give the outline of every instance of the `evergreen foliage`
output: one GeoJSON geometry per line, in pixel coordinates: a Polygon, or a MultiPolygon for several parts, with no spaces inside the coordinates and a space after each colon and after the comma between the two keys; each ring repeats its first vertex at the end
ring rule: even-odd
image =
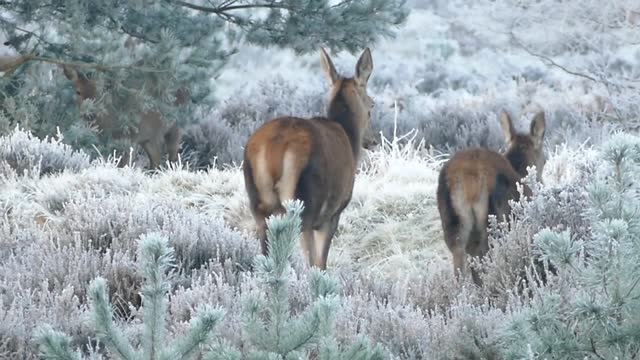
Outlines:
{"type": "Polygon", "coordinates": [[[530,307],[515,315],[505,332],[506,358],[512,359],[552,357],[556,359],[633,359],[640,353],[640,261],[640,199],[638,195],[640,184],[638,173],[640,162],[640,141],[637,137],[628,135],[616,135],[602,148],[604,165],[587,187],[589,203],[586,215],[591,222],[592,234],[589,238],[576,238],[569,230],[558,232],[547,229],[541,231],[534,237],[534,244],[542,259],[557,268],[558,276],[550,278],[550,284],[535,291],[535,298],[530,307]]]}
{"type": "MultiPolygon", "coordinates": [[[[256,259],[256,274],[264,288],[262,293],[246,296],[243,324],[245,336],[255,349],[247,355],[249,359],[293,359],[308,358],[310,352],[316,349],[320,350],[320,359],[383,359],[383,351],[380,347],[370,348],[364,339],[360,339],[345,349],[338,347],[332,337],[334,317],[339,307],[339,298],[337,294],[337,283],[325,273],[314,268],[310,274],[311,305],[300,314],[293,314],[290,308],[288,284],[294,275],[290,262],[300,236],[301,216],[303,209],[303,202],[296,200],[284,204],[286,210],[285,214],[272,216],[267,220],[268,256],[258,255],[256,259]]],[[[224,346],[216,351],[212,351],[209,360],[242,359],[242,352],[224,346]]]]}
{"type": "MultiPolygon", "coordinates": [[[[340,347],[332,337],[334,316],[339,307],[336,281],[321,271],[312,269],[309,283],[312,301],[308,309],[300,314],[291,314],[288,284],[294,274],[290,262],[300,234],[300,215],[303,209],[302,201],[286,203],[287,214],[271,217],[268,221],[269,256],[259,255],[256,259],[256,275],[264,289],[257,295],[248,296],[245,300],[244,325],[244,336],[256,348],[248,354],[248,359],[292,359],[307,358],[310,352],[317,351],[320,359],[383,359],[385,352],[380,346],[370,347],[365,338],[359,336],[353,344],[340,347]]],[[[167,297],[171,272],[167,273],[174,263],[173,250],[168,247],[166,238],[155,234],[149,234],[140,238],[139,246],[140,270],[146,281],[142,289],[144,330],[141,341],[142,351],[134,349],[121,331],[115,325],[107,293],[105,279],[98,277],[90,284],[91,317],[99,340],[105,344],[110,353],[120,359],[190,359],[209,339],[209,335],[224,316],[224,310],[207,306],[201,307],[184,337],[166,346],[166,327],[167,297]]],[[[41,349],[41,357],[48,359],[81,359],[81,354],[71,351],[71,339],[48,325],[39,328],[37,336],[41,349]]],[[[205,358],[213,360],[242,359],[244,354],[230,346],[224,344],[212,347],[205,358]]]]}
{"type": "Polygon", "coordinates": [[[141,112],[152,109],[160,112],[169,123],[176,122],[182,126],[195,122],[199,111],[209,109],[214,101],[214,79],[239,44],[245,43],[294,49],[298,54],[312,51],[323,45],[335,50],[355,51],[373,44],[380,37],[392,36],[391,27],[403,23],[409,14],[403,0],[350,0],[331,5],[328,0],[222,1],[193,2],[177,0],[128,1],[114,0],[96,2],[91,0],[56,1],[48,0],[18,0],[0,2],[0,34],[8,39],[5,43],[18,55],[9,59],[0,57],[0,70],[6,73],[0,80],[0,131],[8,131],[18,123],[41,137],[55,133],[56,127],[60,127],[67,142],[90,149],[95,145],[104,156],[114,149],[123,149],[124,143],[112,143],[108,136],[99,136],[90,122],[80,120],[79,114],[113,113],[126,133],[136,127],[141,112]],[[68,65],[87,75],[97,87],[97,98],[84,101],[81,110],[74,105],[74,90],[71,83],[62,75],[61,65],[68,65]],[[188,100],[184,106],[174,106],[177,90],[187,88],[188,100]]]}
{"type": "MultiPolygon", "coordinates": [[[[91,283],[89,291],[93,324],[99,338],[116,358],[126,360],[143,359],[190,359],[196,354],[200,346],[208,341],[208,336],[221,320],[224,314],[222,310],[203,306],[191,323],[186,335],[167,346],[165,322],[169,285],[167,272],[173,265],[173,250],[168,247],[166,238],[152,233],[140,238],[139,246],[140,270],[147,281],[142,290],[144,313],[144,332],[142,342],[142,351],[134,349],[125,336],[115,325],[111,308],[108,298],[105,279],[98,277],[91,283]]],[[[79,359],[80,355],[71,351],[71,340],[63,334],[54,330],[49,326],[45,326],[39,330],[38,338],[42,356],[47,359],[79,359]]]]}

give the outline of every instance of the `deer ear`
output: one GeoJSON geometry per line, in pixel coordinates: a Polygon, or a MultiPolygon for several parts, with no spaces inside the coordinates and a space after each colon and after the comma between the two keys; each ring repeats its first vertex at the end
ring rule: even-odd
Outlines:
{"type": "Polygon", "coordinates": [[[337,72],[329,56],[323,48],[320,48],[321,62],[323,70],[327,78],[331,84],[335,83],[339,77],[337,72]]]}
{"type": "Polygon", "coordinates": [[[502,110],[499,117],[500,123],[506,143],[509,144],[514,136],[515,135],[512,121],[510,115],[504,110],[502,110]]]}
{"type": "Polygon", "coordinates": [[[356,79],[360,84],[365,85],[367,82],[372,72],[373,68],[373,63],[371,53],[369,48],[366,48],[363,52],[356,65],[356,79]]]}
{"type": "Polygon", "coordinates": [[[74,81],[78,80],[78,75],[77,71],[70,66],[66,65],[61,65],[64,74],[69,80],[74,81]]]}
{"type": "Polygon", "coordinates": [[[530,134],[533,140],[536,147],[540,147],[543,141],[545,132],[545,113],[542,111],[535,115],[530,126],[530,134]]]}

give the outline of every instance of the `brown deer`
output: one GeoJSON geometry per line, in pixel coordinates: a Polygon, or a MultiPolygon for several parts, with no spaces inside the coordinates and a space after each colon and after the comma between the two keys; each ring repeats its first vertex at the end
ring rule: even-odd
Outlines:
{"type": "MultiPolygon", "coordinates": [[[[507,145],[506,153],[502,154],[484,148],[467,149],[456,153],[442,168],[439,174],[437,193],[437,202],[446,244],[453,256],[453,265],[456,278],[459,270],[462,275],[466,275],[466,254],[480,258],[489,251],[487,230],[489,214],[495,215],[499,221],[503,221],[510,213],[509,199],[518,200],[520,195],[515,184],[527,175],[527,167],[535,165],[539,181],[546,161],[542,146],[545,130],[545,112],[538,113],[531,122],[529,134],[520,134],[515,131],[510,117],[504,110],[500,116],[500,121],[507,145]]],[[[476,271],[472,269],[471,274],[475,284],[480,285],[481,281],[476,271]]],[[[524,185],[525,195],[530,195],[530,189],[524,185]]]]}
{"type": "MultiPolygon", "coordinates": [[[[140,119],[135,131],[126,133],[121,129],[120,124],[114,111],[110,111],[105,114],[99,114],[87,120],[94,121],[100,131],[109,135],[115,140],[128,140],[140,145],[146,153],[149,159],[151,169],[155,169],[160,165],[163,152],[162,148],[166,146],[169,162],[177,162],[182,133],[180,128],[176,124],[169,126],[158,111],[147,111],[140,114],[140,119]]],[[[96,99],[98,95],[95,83],[84,74],[70,66],[64,65],[63,70],[66,77],[74,83],[76,104],[78,108],[86,99],[96,99]]],[[[180,88],[176,93],[176,100],[173,105],[178,106],[185,104],[188,98],[186,89],[180,88]]],[[[118,166],[126,166],[129,161],[129,152],[125,152],[119,161],[118,166]]]]}
{"type": "Polygon", "coordinates": [[[370,51],[367,47],[357,61],[354,78],[345,78],[338,74],[328,54],[321,47],[320,51],[322,67],[330,83],[330,100],[327,116],[307,119],[294,117],[280,117],[268,121],[253,133],[245,147],[243,169],[246,189],[261,245],[262,253],[267,256],[266,218],[273,214],[283,213],[283,201],[297,199],[303,201],[301,248],[309,265],[325,269],[330,245],[337,228],[341,214],[351,200],[356,171],[364,135],[368,126],[373,101],[367,93],[367,83],[374,67],[370,51]]]}

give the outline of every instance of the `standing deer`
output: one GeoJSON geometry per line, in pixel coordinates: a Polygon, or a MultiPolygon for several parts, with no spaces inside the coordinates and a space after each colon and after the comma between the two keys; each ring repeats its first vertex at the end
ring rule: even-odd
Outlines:
{"type": "MultiPolygon", "coordinates": [[[[510,214],[509,199],[518,200],[519,196],[516,185],[527,175],[527,167],[536,165],[538,179],[540,179],[546,160],[542,148],[545,129],[545,119],[544,112],[538,113],[531,122],[529,134],[520,134],[515,132],[510,116],[504,110],[499,117],[507,146],[506,154],[502,154],[486,149],[478,148],[459,151],[442,167],[439,176],[437,191],[437,200],[445,241],[453,256],[454,273],[458,276],[458,269],[462,275],[466,274],[466,254],[480,258],[489,251],[487,230],[489,214],[495,215],[500,222],[510,214]]],[[[473,282],[480,285],[479,275],[472,269],[473,282]]],[[[530,194],[530,189],[524,185],[525,194],[530,194]]]]}
{"type": "MultiPolygon", "coordinates": [[[[155,169],[160,165],[164,146],[166,148],[170,162],[177,162],[182,133],[180,128],[175,124],[169,126],[158,111],[146,111],[140,114],[140,120],[134,132],[126,133],[121,129],[120,122],[113,110],[105,114],[99,114],[87,120],[93,120],[101,131],[108,134],[115,140],[126,139],[142,146],[149,159],[151,169],[155,169]]],[[[84,74],[70,66],[64,65],[63,70],[66,77],[74,83],[76,104],[78,108],[86,99],[96,99],[98,95],[95,83],[84,74]]],[[[187,100],[186,89],[181,88],[177,91],[174,106],[179,106],[185,104],[187,100]]],[[[129,152],[125,152],[119,161],[118,166],[125,166],[129,161],[129,152]]]]}
{"type": "Polygon", "coordinates": [[[261,126],[249,139],[245,147],[243,169],[246,189],[261,245],[262,254],[267,255],[266,218],[273,214],[284,212],[283,201],[298,199],[303,201],[301,248],[309,265],[325,269],[330,245],[337,228],[341,214],[351,200],[356,171],[364,135],[368,126],[373,102],[367,93],[366,85],[374,67],[370,51],[367,47],[357,61],[354,78],[345,78],[338,74],[328,54],[321,47],[320,51],[322,67],[330,83],[330,100],[327,116],[308,119],[293,117],[283,117],[272,119],[261,126]]]}

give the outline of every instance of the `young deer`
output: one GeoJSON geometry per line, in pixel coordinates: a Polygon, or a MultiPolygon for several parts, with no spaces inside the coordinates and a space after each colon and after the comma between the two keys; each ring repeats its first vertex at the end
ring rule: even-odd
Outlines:
{"type": "MultiPolygon", "coordinates": [[[[115,113],[111,111],[106,114],[100,114],[86,120],[93,120],[101,131],[109,135],[115,140],[126,139],[138,144],[144,149],[149,159],[151,169],[155,169],[160,165],[164,146],[168,153],[169,161],[177,163],[180,143],[182,134],[180,128],[176,125],[169,126],[162,118],[161,114],[156,111],[147,111],[140,114],[140,122],[134,132],[126,133],[120,128],[120,124],[115,113]]],[[[95,83],[84,74],[69,66],[63,65],[63,71],[66,77],[73,82],[76,96],[76,104],[78,108],[86,99],[96,99],[98,94],[95,83]]],[[[179,106],[185,104],[187,100],[186,89],[181,88],[177,91],[174,106],[179,106]]],[[[129,161],[129,152],[125,152],[117,166],[126,166],[129,161]]]]}
{"type": "Polygon", "coordinates": [[[338,225],[341,214],[351,200],[357,166],[364,135],[368,126],[373,102],[367,93],[366,85],[374,67],[370,51],[367,47],[357,62],[354,78],[344,78],[338,74],[328,54],[321,47],[320,51],[322,67],[331,85],[330,93],[331,97],[327,116],[308,119],[293,117],[280,117],[266,122],[250,137],[245,147],[243,168],[246,189],[261,245],[262,253],[267,255],[266,218],[275,213],[283,213],[282,203],[287,200],[299,199],[303,201],[301,246],[309,266],[315,266],[325,270],[330,245],[338,225]]]}
{"type": "MultiPolygon", "coordinates": [[[[510,212],[509,199],[516,200],[520,197],[515,184],[527,175],[527,166],[536,166],[538,179],[540,179],[546,160],[542,148],[545,129],[545,117],[543,112],[538,113],[531,122],[529,134],[519,134],[515,132],[511,118],[504,110],[500,116],[500,121],[508,149],[504,155],[490,150],[480,148],[464,150],[456,153],[440,170],[437,192],[437,200],[445,241],[453,256],[454,273],[458,276],[458,269],[462,275],[466,274],[466,255],[481,257],[489,251],[487,230],[489,214],[495,215],[501,222],[510,212]]],[[[477,272],[471,271],[474,283],[481,285],[477,272]]],[[[525,194],[530,194],[530,189],[524,186],[525,194]]]]}

